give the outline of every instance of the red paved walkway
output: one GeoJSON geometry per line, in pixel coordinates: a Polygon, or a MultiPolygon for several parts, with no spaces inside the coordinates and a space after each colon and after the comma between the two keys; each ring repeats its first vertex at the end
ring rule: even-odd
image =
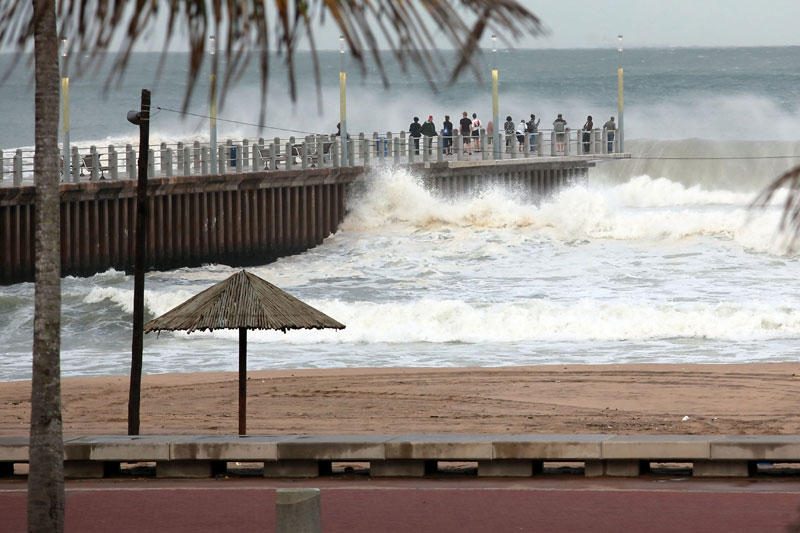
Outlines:
{"type": "MultiPolygon", "coordinates": [[[[346,532],[505,532],[509,531],[588,532],[689,532],[694,531],[755,532],[786,531],[787,526],[800,523],[800,482],[780,480],[723,482],[651,480],[528,480],[520,481],[464,480],[411,480],[389,481],[347,480],[314,480],[303,482],[275,482],[267,480],[135,481],[68,482],[66,531],[71,532],[226,532],[273,531],[275,487],[315,486],[322,489],[322,521],[325,533],[346,532]]],[[[0,482],[0,532],[25,531],[25,484],[20,482],[0,482]]]]}

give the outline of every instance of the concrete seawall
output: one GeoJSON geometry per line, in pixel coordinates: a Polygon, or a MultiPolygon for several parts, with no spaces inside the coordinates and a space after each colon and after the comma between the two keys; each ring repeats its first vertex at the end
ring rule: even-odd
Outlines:
{"type": "MultiPolygon", "coordinates": [[[[236,266],[268,263],[276,258],[300,252],[317,245],[337,230],[346,213],[348,188],[370,169],[362,167],[338,167],[199,176],[151,178],[148,182],[147,270],[161,270],[212,263],[221,263],[236,266]]],[[[102,180],[61,184],[62,275],[86,276],[112,268],[131,272],[133,263],[136,182],[132,180],[102,180]]],[[[410,164],[407,168],[421,176],[426,185],[438,195],[470,194],[485,184],[498,183],[515,188],[534,200],[552,194],[564,186],[585,181],[593,161],[578,157],[494,161],[457,161],[410,164]]],[[[0,187],[0,285],[31,281],[34,277],[34,210],[35,190],[33,186],[0,187]]]]}

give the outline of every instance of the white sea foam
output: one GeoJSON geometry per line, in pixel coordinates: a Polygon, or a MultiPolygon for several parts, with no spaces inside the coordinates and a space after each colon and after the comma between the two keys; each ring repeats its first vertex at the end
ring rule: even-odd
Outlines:
{"type": "Polygon", "coordinates": [[[352,210],[342,226],[343,231],[373,231],[390,226],[416,231],[450,227],[474,230],[510,228],[516,231],[513,238],[524,232],[565,242],[588,240],[644,240],[648,241],[679,240],[695,237],[713,237],[736,242],[749,250],[780,255],[787,253],[787,236],[779,233],[779,210],[774,206],[784,198],[781,193],[767,210],[749,209],[754,195],[721,190],[706,190],[699,186],[687,187],[664,178],[637,177],[623,184],[600,187],[576,187],[565,190],[537,206],[523,201],[512,191],[495,186],[487,188],[475,197],[455,200],[437,197],[425,188],[419,180],[403,169],[374,173],[367,181],[367,191],[353,203],[352,210]]]}
{"type": "MultiPolygon", "coordinates": [[[[715,304],[705,303],[684,304],[611,301],[583,299],[568,303],[540,300],[486,304],[469,303],[464,301],[423,299],[407,302],[378,303],[368,302],[315,301],[311,304],[347,325],[343,331],[324,330],[279,332],[258,331],[250,333],[248,340],[257,343],[283,342],[292,344],[459,343],[473,344],[548,341],[639,341],[673,338],[709,339],[731,341],[778,339],[800,335],[800,310],[799,306],[727,302],[715,304]]],[[[194,333],[190,336],[235,339],[236,331],[220,331],[211,333],[194,333]]],[[[176,333],[176,337],[190,339],[186,334],[176,333]]]]}

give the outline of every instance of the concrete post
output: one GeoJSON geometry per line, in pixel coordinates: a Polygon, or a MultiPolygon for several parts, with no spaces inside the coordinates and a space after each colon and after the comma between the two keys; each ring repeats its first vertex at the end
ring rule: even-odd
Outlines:
{"type": "Polygon", "coordinates": [[[192,169],[190,161],[191,161],[191,149],[188,145],[184,147],[184,151],[183,160],[184,164],[182,170],[182,175],[187,175],[187,176],[192,174],[192,169]]]}
{"type": "Polygon", "coordinates": [[[377,132],[373,132],[372,137],[372,146],[374,146],[376,151],[376,161],[382,164],[385,160],[384,147],[383,138],[382,140],[377,132]]]}
{"type": "Polygon", "coordinates": [[[13,165],[13,184],[16,186],[20,186],[22,183],[22,149],[17,149],[14,156],[13,165]]]}
{"type": "Polygon", "coordinates": [[[243,161],[246,161],[243,154],[243,148],[239,145],[235,145],[236,149],[236,152],[234,160],[235,170],[238,172],[242,172],[243,166],[243,161]]]}
{"type": "Polygon", "coordinates": [[[399,165],[400,159],[401,146],[401,142],[399,138],[395,137],[393,140],[393,165],[399,165]]]}
{"type": "Polygon", "coordinates": [[[531,149],[530,142],[530,136],[531,135],[526,132],[524,132],[523,149],[523,154],[525,158],[531,157],[530,156],[531,149]]]}
{"type": "Polygon", "coordinates": [[[226,145],[219,145],[217,148],[217,168],[213,169],[214,173],[222,175],[226,173],[226,169],[228,162],[226,156],[226,145]]]}
{"type": "Polygon", "coordinates": [[[479,134],[481,150],[481,160],[488,160],[489,156],[489,152],[487,143],[487,139],[486,130],[482,127],[479,134]]]}
{"type": "Polygon", "coordinates": [[[321,505],[320,490],[315,488],[299,488],[295,489],[276,489],[276,533],[321,533],[321,505]]]}
{"type": "Polygon", "coordinates": [[[241,164],[240,171],[244,170],[249,168],[250,156],[250,149],[249,142],[246,138],[242,140],[241,159],[241,164]]]}
{"type": "Polygon", "coordinates": [[[174,175],[173,168],[173,152],[171,148],[166,149],[166,160],[167,164],[165,177],[171,177],[174,175]]]}
{"type": "Polygon", "coordinates": [[[409,135],[408,142],[407,151],[408,163],[412,165],[415,161],[415,153],[414,140],[416,140],[409,135]]]}
{"type": "Polygon", "coordinates": [[[176,167],[177,167],[176,173],[180,175],[183,173],[184,165],[183,161],[184,159],[184,142],[178,142],[177,147],[176,153],[177,157],[176,167]]]}
{"type": "Polygon", "coordinates": [[[436,158],[437,162],[442,162],[444,159],[444,147],[443,136],[436,136],[436,146],[437,156],[436,158]]]}
{"type": "Polygon", "coordinates": [[[358,151],[361,157],[361,163],[363,167],[369,166],[370,162],[370,158],[371,152],[370,145],[367,143],[365,134],[362,131],[359,135],[359,139],[360,147],[358,151]]]}
{"type": "Polygon", "coordinates": [[[270,154],[271,163],[270,166],[271,169],[276,170],[278,169],[278,159],[280,155],[280,138],[274,138],[270,154]]]}
{"type": "Polygon", "coordinates": [[[422,137],[423,143],[422,147],[423,155],[422,159],[425,164],[429,163],[430,159],[431,141],[431,137],[427,135],[422,137]]]}
{"type": "Polygon", "coordinates": [[[510,158],[512,159],[516,159],[518,152],[518,144],[516,136],[512,134],[506,137],[510,137],[511,142],[510,145],[510,158]]]}
{"type": "Polygon", "coordinates": [[[113,145],[109,145],[108,155],[109,159],[109,164],[110,178],[113,180],[119,180],[118,153],[113,145]]]}
{"type": "MultiPolygon", "coordinates": [[[[74,183],[78,183],[82,174],[82,167],[81,162],[80,155],[76,146],[71,147],[72,153],[72,180],[74,183]]],[[[135,176],[135,173],[132,175],[135,176]]]]}
{"type": "Polygon", "coordinates": [[[537,156],[542,156],[543,154],[543,138],[544,138],[542,134],[537,132],[536,137],[536,146],[537,144],[536,150],[537,156]]]}
{"type": "Polygon", "coordinates": [[[159,160],[160,166],[160,174],[163,176],[167,176],[172,173],[168,171],[167,168],[169,164],[167,153],[167,147],[166,143],[162,142],[160,146],[159,160]]]}
{"type": "Polygon", "coordinates": [[[294,158],[292,148],[292,142],[287,142],[285,146],[285,166],[286,170],[290,170],[293,168],[294,158]]]}
{"type": "Polygon", "coordinates": [[[202,170],[201,162],[202,151],[199,141],[195,141],[193,144],[193,160],[194,170],[197,174],[202,170]]]}
{"type": "Polygon", "coordinates": [[[233,153],[233,144],[231,139],[227,139],[225,145],[225,155],[226,153],[225,162],[225,172],[230,171],[236,165],[235,157],[233,153]]]}
{"type": "MultiPolygon", "coordinates": [[[[135,150],[133,149],[131,144],[126,144],[126,169],[127,179],[133,179],[137,176],[136,165],[136,157],[135,150]]],[[[74,171],[74,162],[73,164],[73,173],[74,171]]],[[[73,163],[75,159],[73,156],[73,163]]]]}
{"type": "Polygon", "coordinates": [[[148,161],[147,178],[151,178],[155,176],[155,164],[154,149],[148,149],[148,161]]]}
{"type": "Polygon", "coordinates": [[[400,156],[402,157],[406,155],[407,146],[406,139],[406,134],[403,130],[399,133],[400,143],[400,156]]]}
{"type": "Polygon", "coordinates": [[[263,161],[263,157],[261,152],[263,148],[263,144],[259,143],[255,143],[252,148],[252,167],[254,171],[258,171],[263,170],[264,166],[263,161]]]}
{"type": "Polygon", "coordinates": [[[564,154],[562,155],[566,156],[570,155],[571,132],[571,128],[566,128],[565,133],[564,154]]]}
{"type": "Polygon", "coordinates": [[[308,165],[309,143],[309,139],[307,136],[302,144],[301,151],[301,168],[306,169],[308,165]]]}
{"type": "Polygon", "coordinates": [[[209,147],[201,147],[201,165],[200,169],[201,175],[209,175],[209,167],[210,151],[209,147]]]}
{"type": "MultiPolygon", "coordinates": [[[[4,179],[4,175],[5,171],[4,166],[4,156],[3,151],[4,150],[0,149],[0,181],[1,183],[4,179]]],[[[63,176],[61,181],[65,181],[67,180],[67,176],[63,176]]],[[[69,168],[69,166],[65,164],[65,168],[69,168]]]]}
{"type": "Polygon", "coordinates": [[[457,156],[457,160],[461,162],[464,158],[463,149],[463,137],[457,129],[454,133],[455,149],[457,156]]]}
{"type": "Polygon", "coordinates": [[[331,147],[331,157],[332,167],[336,168],[340,167],[339,148],[340,144],[340,138],[336,137],[333,141],[331,147]]]}
{"type": "Polygon", "coordinates": [[[555,131],[551,131],[551,156],[556,156],[556,135],[555,131]]]}

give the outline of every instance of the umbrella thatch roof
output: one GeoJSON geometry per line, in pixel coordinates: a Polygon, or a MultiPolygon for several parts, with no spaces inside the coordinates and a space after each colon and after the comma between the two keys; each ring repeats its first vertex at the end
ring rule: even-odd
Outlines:
{"type": "Polygon", "coordinates": [[[344,329],[344,325],[306,304],[270,283],[246,271],[242,270],[223,281],[205,290],[161,316],[148,322],[144,327],[144,332],[184,330],[190,332],[198,330],[235,329],[241,328],[279,330],[286,331],[292,329],[321,329],[325,328],[344,329]]]}

